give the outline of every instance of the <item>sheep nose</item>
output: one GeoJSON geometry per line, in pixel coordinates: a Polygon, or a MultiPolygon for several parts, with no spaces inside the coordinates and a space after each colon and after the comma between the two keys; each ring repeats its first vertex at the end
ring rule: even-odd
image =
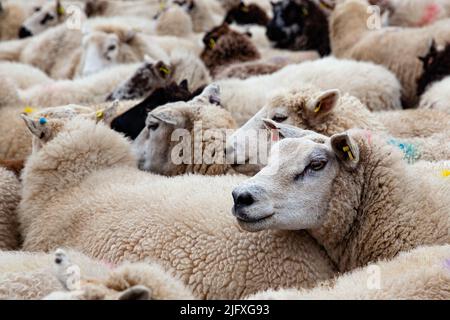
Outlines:
{"type": "Polygon", "coordinates": [[[255,201],[254,197],[253,196],[250,192],[245,191],[240,193],[235,190],[232,194],[233,196],[235,207],[238,208],[246,207],[252,205],[255,201]]]}
{"type": "Polygon", "coordinates": [[[18,35],[20,39],[32,36],[32,33],[26,28],[22,26],[19,31],[19,34],[18,35]]]}

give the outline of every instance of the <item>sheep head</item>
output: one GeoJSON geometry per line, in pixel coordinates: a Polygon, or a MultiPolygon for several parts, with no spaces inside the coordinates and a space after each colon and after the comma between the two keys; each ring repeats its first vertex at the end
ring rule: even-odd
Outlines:
{"type": "Polygon", "coordinates": [[[64,20],[66,16],[65,10],[60,1],[50,1],[42,6],[38,6],[34,8],[34,13],[25,20],[22,25],[19,31],[19,38],[24,38],[36,35],[50,28],[60,24],[64,20]]]}
{"type": "Polygon", "coordinates": [[[134,142],[134,148],[139,161],[139,168],[146,171],[150,171],[166,175],[175,175],[188,172],[201,172],[207,174],[212,174],[208,165],[224,164],[223,152],[226,130],[235,128],[235,122],[227,111],[220,107],[220,94],[218,86],[214,84],[206,87],[202,93],[190,101],[170,103],[155,109],[147,114],[146,126],[134,142]]]}
{"type": "Polygon", "coordinates": [[[228,11],[224,21],[230,24],[235,21],[238,24],[255,24],[259,25],[266,26],[269,21],[269,18],[266,13],[261,7],[256,4],[250,4],[248,5],[241,1],[238,5],[232,8],[228,11]]]}
{"type": "Polygon", "coordinates": [[[229,27],[227,23],[223,23],[223,24],[206,33],[203,40],[205,47],[201,55],[201,58],[210,71],[214,74],[218,68],[233,63],[251,61],[256,60],[260,58],[260,53],[247,34],[243,34],[233,30],[229,27]]]}
{"type": "Polygon", "coordinates": [[[311,0],[284,0],[272,4],[273,10],[273,18],[267,25],[266,36],[280,48],[286,48],[294,50],[317,50],[321,56],[329,55],[331,51],[328,33],[328,22],[326,14],[317,3],[311,0]]]}
{"type": "Polygon", "coordinates": [[[191,93],[188,89],[188,85],[187,80],[183,80],[179,85],[174,82],[164,86],[154,89],[147,98],[124,113],[114,118],[111,124],[111,128],[116,131],[121,132],[131,139],[134,140],[145,127],[145,123],[148,113],[158,107],[170,102],[183,101],[188,101],[193,97],[191,93]]]}
{"type": "Polygon", "coordinates": [[[271,98],[267,104],[254,116],[231,136],[227,141],[227,158],[235,159],[233,167],[236,171],[247,174],[253,174],[260,170],[261,166],[265,164],[271,144],[270,137],[265,131],[268,119],[281,124],[293,125],[302,129],[307,129],[315,131],[320,131],[320,127],[326,123],[329,116],[337,105],[340,97],[339,91],[334,89],[323,91],[313,87],[304,86],[303,88],[279,92],[271,98]]]}
{"type": "Polygon", "coordinates": [[[312,133],[301,138],[285,138],[273,146],[268,165],[252,178],[240,184],[233,192],[234,206],[232,212],[243,229],[253,232],[268,229],[294,230],[311,229],[319,228],[326,219],[328,211],[328,205],[332,199],[335,179],[344,179],[353,173],[359,165],[361,148],[360,137],[360,132],[349,131],[328,137],[312,133]]]}
{"type": "Polygon", "coordinates": [[[113,25],[98,27],[94,30],[86,30],[82,40],[82,51],[80,60],[80,64],[78,68],[77,73],[82,76],[90,75],[112,66],[123,63],[132,63],[141,61],[143,58],[136,48],[138,46],[136,38],[137,32],[129,28],[113,25]]]}
{"type": "Polygon", "coordinates": [[[118,100],[125,100],[140,99],[146,96],[156,88],[163,87],[171,81],[174,71],[172,67],[161,61],[156,62],[148,61],[142,64],[130,78],[126,80],[121,84],[107,97],[107,101],[118,100]]]}
{"type": "Polygon", "coordinates": [[[418,96],[422,95],[429,86],[433,83],[441,80],[446,77],[450,74],[450,44],[447,44],[442,50],[438,50],[437,46],[435,41],[433,40],[430,44],[429,50],[425,56],[419,58],[423,65],[423,72],[417,81],[417,94],[418,96]]]}

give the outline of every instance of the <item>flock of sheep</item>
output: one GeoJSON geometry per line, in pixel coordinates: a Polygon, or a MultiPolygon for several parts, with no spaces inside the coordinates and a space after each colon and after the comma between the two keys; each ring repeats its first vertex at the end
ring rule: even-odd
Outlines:
{"type": "Polygon", "coordinates": [[[0,299],[450,299],[450,34],[450,0],[233,0],[0,0],[0,299]]]}

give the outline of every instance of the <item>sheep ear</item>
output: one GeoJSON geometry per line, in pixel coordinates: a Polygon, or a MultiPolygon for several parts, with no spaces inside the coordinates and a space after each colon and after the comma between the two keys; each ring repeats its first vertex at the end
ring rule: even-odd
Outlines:
{"type": "Polygon", "coordinates": [[[290,138],[300,138],[305,137],[310,135],[314,136],[317,135],[320,135],[315,132],[310,130],[305,130],[297,127],[276,122],[270,119],[264,118],[266,119],[262,119],[264,125],[266,129],[272,132],[275,130],[278,133],[279,139],[290,138]]]}
{"type": "Polygon", "coordinates": [[[215,105],[219,106],[221,105],[220,96],[220,88],[218,84],[213,83],[207,86],[200,95],[196,97],[193,101],[200,102],[215,104],[215,105]]]}
{"type": "Polygon", "coordinates": [[[140,285],[136,285],[124,291],[119,295],[118,300],[150,300],[151,298],[151,290],[148,288],[144,286],[140,285]]]}
{"type": "Polygon", "coordinates": [[[166,79],[170,77],[172,71],[171,70],[164,62],[160,61],[158,61],[155,65],[155,67],[160,76],[164,79],[166,79]]]}
{"type": "Polygon", "coordinates": [[[21,115],[21,116],[30,132],[35,136],[40,139],[44,139],[46,136],[49,130],[51,130],[51,129],[46,118],[41,118],[36,120],[31,118],[24,114],[21,115]]]}
{"type": "Polygon", "coordinates": [[[315,119],[319,119],[329,114],[337,104],[339,100],[340,96],[340,91],[337,89],[328,90],[323,92],[307,106],[307,113],[309,117],[315,119]]]}
{"type": "Polygon", "coordinates": [[[331,146],[337,157],[344,165],[347,169],[351,170],[355,169],[358,164],[360,159],[360,155],[359,148],[356,142],[351,137],[347,132],[343,132],[345,133],[335,134],[330,138],[330,142],[331,146]]]}
{"type": "Polygon", "coordinates": [[[56,0],[56,12],[59,18],[60,17],[61,17],[65,15],[65,10],[60,1],[61,0],[56,0]]]}
{"type": "Polygon", "coordinates": [[[100,110],[95,113],[95,117],[97,123],[98,122],[102,121],[107,124],[110,124],[118,114],[119,100],[115,100],[112,104],[104,109],[105,110],[100,110]]]}
{"type": "Polygon", "coordinates": [[[150,115],[158,120],[170,125],[176,126],[178,123],[178,122],[175,116],[169,113],[163,112],[161,112],[157,114],[149,114],[150,117],[150,115]]]}
{"type": "Polygon", "coordinates": [[[124,42],[126,43],[130,43],[135,37],[137,33],[135,30],[128,30],[125,35],[124,42]]]}

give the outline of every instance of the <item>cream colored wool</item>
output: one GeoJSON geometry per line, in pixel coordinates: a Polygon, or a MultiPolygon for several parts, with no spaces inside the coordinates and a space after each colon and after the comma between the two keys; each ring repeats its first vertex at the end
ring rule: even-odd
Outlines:
{"type": "Polygon", "coordinates": [[[19,181],[13,173],[1,167],[0,168],[0,250],[13,250],[19,248],[19,237],[17,215],[16,210],[20,200],[20,193],[21,189],[19,181]]]}
{"type": "Polygon", "coordinates": [[[416,0],[412,1],[408,0],[389,0],[388,3],[394,9],[389,15],[389,25],[396,26],[415,27],[419,27],[431,24],[439,20],[450,17],[450,0],[416,0]]]}
{"type": "Polygon", "coordinates": [[[27,89],[35,85],[42,85],[50,83],[52,81],[44,72],[39,69],[29,65],[20,63],[12,62],[0,62],[0,78],[7,78],[19,89],[27,89]]]}
{"type": "Polygon", "coordinates": [[[128,143],[121,135],[105,127],[82,119],[75,119],[62,127],[62,131],[29,158],[22,175],[24,190],[19,215],[25,250],[51,250],[59,246],[69,246],[96,258],[115,263],[127,260],[132,262],[154,259],[160,262],[164,268],[174,268],[175,276],[179,277],[198,298],[213,298],[235,299],[270,288],[295,287],[311,287],[318,281],[324,280],[334,275],[334,268],[324,253],[306,233],[265,232],[257,234],[248,234],[237,227],[229,213],[232,202],[230,194],[233,187],[244,178],[228,176],[218,177],[194,176],[182,176],[169,178],[138,171],[128,143]],[[58,212],[58,219],[51,218],[58,212]],[[55,222],[48,225],[48,218],[55,222]]]}
{"type": "Polygon", "coordinates": [[[368,4],[366,0],[347,0],[337,5],[330,18],[330,38],[333,54],[339,58],[355,59],[361,61],[370,61],[384,66],[396,74],[402,85],[405,104],[410,107],[415,106],[418,101],[416,94],[417,80],[423,70],[422,63],[417,57],[427,55],[432,38],[439,45],[443,45],[450,40],[450,19],[441,20],[432,25],[421,28],[385,28],[369,30],[367,26],[369,15],[367,10],[368,4]]]}
{"type": "Polygon", "coordinates": [[[217,82],[221,89],[222,95],[222,104],[233,116],[239,125],[243,124],[261,109],[274,91],[282,88],[297,87],[309,84],[325,89],[339,88],[343,93],[348,93],[358,98],[371,110],[385,110],[400,109],[400,84],[393,74],[383,67],[369,63],[346,60],[341,60],[331,57],[287,66],[273,74],[253,77],[244,80],[232,79],[222,80],[217,82]],[[367,78],[368,73],[371,77],[367,78]]]}
{"type": "Polygon", "coordinates": [[[80,290],[69,292],[63,286],[55,269],[54,254],[26,252],[22,251],[8,252],[0,252],[0,299],[56,299],[116,299],[120,293],[136,285],[150,289],[150,299],[193,299],[192,294],[183,286],[181,282],[172,276],[158,265],[154,263],[124,263],[119,266],[115,266],[99,261],[94,260],[79,252],[72,250],[66,250],[72,264],[80,268],[81,284],[80,290]]]}
{"type": "Polygon", "coordinates": [[[450,245],[441,246],[426,246],[402,253],[392,260],[382,260],[372,264],[336,278],[335,283],[329,287],[324,286],[308,290],[284,289],[276,291],[271,290],[253,295],[248,299],[263,300],[297,300],[314,299],[321,300],[325,299],[350,300],[354,299],[371,300],[390,300],[394,299],[419,300],[450,300],[450,245]]]}
{"type": "Polygon", "coordinates": [[[419,109],[430,109],[443,112],[450,113],[450,77],[447,77],[442,80],[431,85],[420,98],[419,109]]]}

